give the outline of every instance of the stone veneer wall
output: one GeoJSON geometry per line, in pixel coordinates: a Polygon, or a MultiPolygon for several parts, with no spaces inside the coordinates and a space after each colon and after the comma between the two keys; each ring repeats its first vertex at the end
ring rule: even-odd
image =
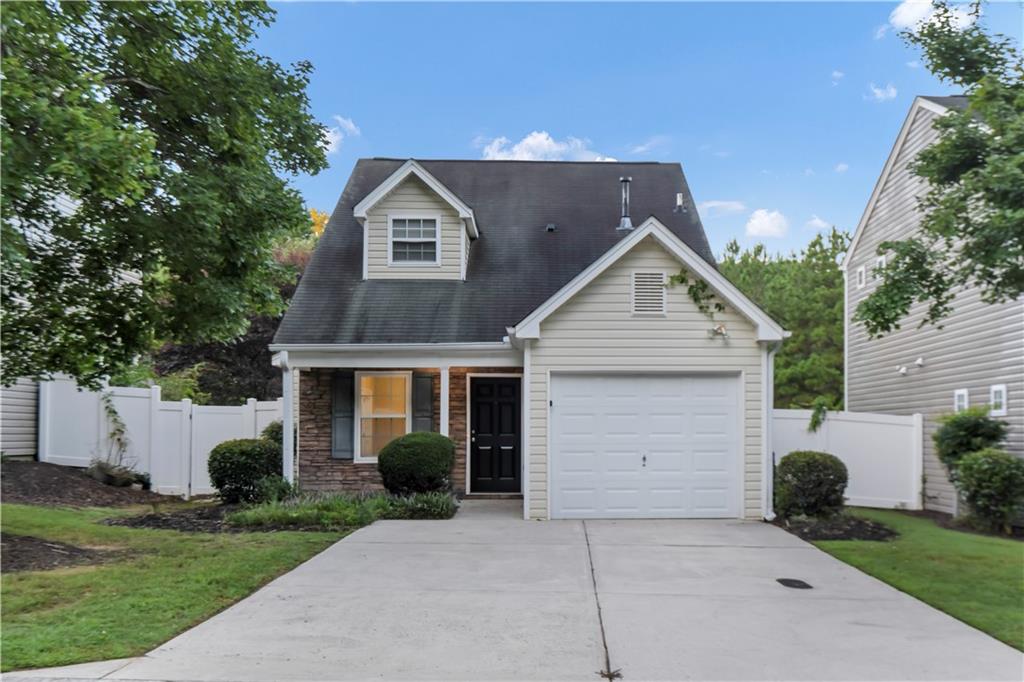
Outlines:
{"type": "MultiPolygon", "coordinates": [[[[298,411],[298,479],[300,488],[304,490],[368,492],[382,490],[380,477],[375,463],[356,463],[350,460],[333,459],[330,455],[331,435],[331,369],[311,369],[300,372],[298,411]]],[[[449,373],[449,435],[456,444],[455,463],[452,477],[453,487],[459,495],[466,490],[467,374],[505,373],[510,374],[521,374],[521,368],[507,368],[451,367],[449,373]]],[[[431,374],[439,378],[434,383],[434,430],[439,432],[440,408],[440,393],[439,368],[414,369],[418,373],[431,374]]]]}

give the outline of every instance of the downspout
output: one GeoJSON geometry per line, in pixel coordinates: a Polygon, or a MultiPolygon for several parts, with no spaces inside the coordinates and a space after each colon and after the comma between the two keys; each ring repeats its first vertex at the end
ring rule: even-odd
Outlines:
{"type": "Polygon", "coordinates": [[[775,519],[774,506],[774,460],[773,437],[774,405],[774,357],[782,344],[782,340],[769,345],[766,352],[765,402],[767,415],[766,424],[763,435],[765,442],[765,460],[763,464],[763,500],[764,520],[769,522],[775,519]]]}

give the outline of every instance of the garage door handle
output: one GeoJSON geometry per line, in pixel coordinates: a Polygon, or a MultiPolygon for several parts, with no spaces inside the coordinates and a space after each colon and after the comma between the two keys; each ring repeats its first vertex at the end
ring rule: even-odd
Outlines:
{"type": "Polygon", "coordinates": [[[643,456],[642,454],[642,466],[645,467],[646,467],[646,460],[647,458],[645,453],[643,456]]]}

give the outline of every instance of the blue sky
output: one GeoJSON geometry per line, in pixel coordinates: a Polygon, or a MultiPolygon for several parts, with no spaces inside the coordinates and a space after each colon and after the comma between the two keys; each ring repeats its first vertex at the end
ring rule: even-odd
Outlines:
{"type": "MultiPolygon", "coordinates": [[[[776,252],[804,246],[820,228],[832,224],[853,231],[914,95],[953,93],[921,67],[918,54],[896,36],[896,28],[919,17],[924,8],[913,3],[857,3],[501,4],[400,4],[280,3],[277,22],[260,37],[256,48],[284,64],[307,59],[316,67],[309,90],[314,114],[333,130],[329,169],[314,177],[299,177],[293,181],[311,207],[332,211],[356,158],[370,156],[441,158],[528,157],[673,161],[681,162],[716,254],[734,237],[746,246],[761,240],[776,252]]],[[[991,29],[1019,39],[1024,21],[1021,2],[986,4],[982,22],[991,29]]]]}

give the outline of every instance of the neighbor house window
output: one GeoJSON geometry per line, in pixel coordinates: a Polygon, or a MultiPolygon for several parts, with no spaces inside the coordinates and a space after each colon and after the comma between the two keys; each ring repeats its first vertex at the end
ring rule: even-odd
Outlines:
{"type": "Polygon", "coordinates": [[[857,288],[863,288],[866,283],[866,270],[865,266],[860,266],[856,271],[856,284],[857,288]]]}
{"type": "Polygon", "coordinates": [[[396,217],[392,216],[389,221],[389,262],[393,264],[422,265],[434,265],[440,263],[440,244],[439,239],[440,217],[396,217]]]}
{"type": "Polygon", "coordinates": [[[969,396],[968,389],[964,388],[962,389],[956,389],[954,392],[954,412],[960,412],[966,410],[969,406],[969,396]]]}
{"type": "Polygon", "coordinates": [[[990,389],[989,411],[991,416],[1007,416],[1007,390],[1006,385],[992,385],[990,389]]]}
{"type": "Polygon", "coordinates": [[[882,272],[886,266],[886,256],[882,255],[876,259],[874,274],[876,278],[882,278],[882,272]]]}
{"type": "Polygon", "coordinates": [[[374,459],[388,442],[411,431],[411,372],[356,372],[356,405],[358,429],[356,435],[355,459],[374,459]]]}

